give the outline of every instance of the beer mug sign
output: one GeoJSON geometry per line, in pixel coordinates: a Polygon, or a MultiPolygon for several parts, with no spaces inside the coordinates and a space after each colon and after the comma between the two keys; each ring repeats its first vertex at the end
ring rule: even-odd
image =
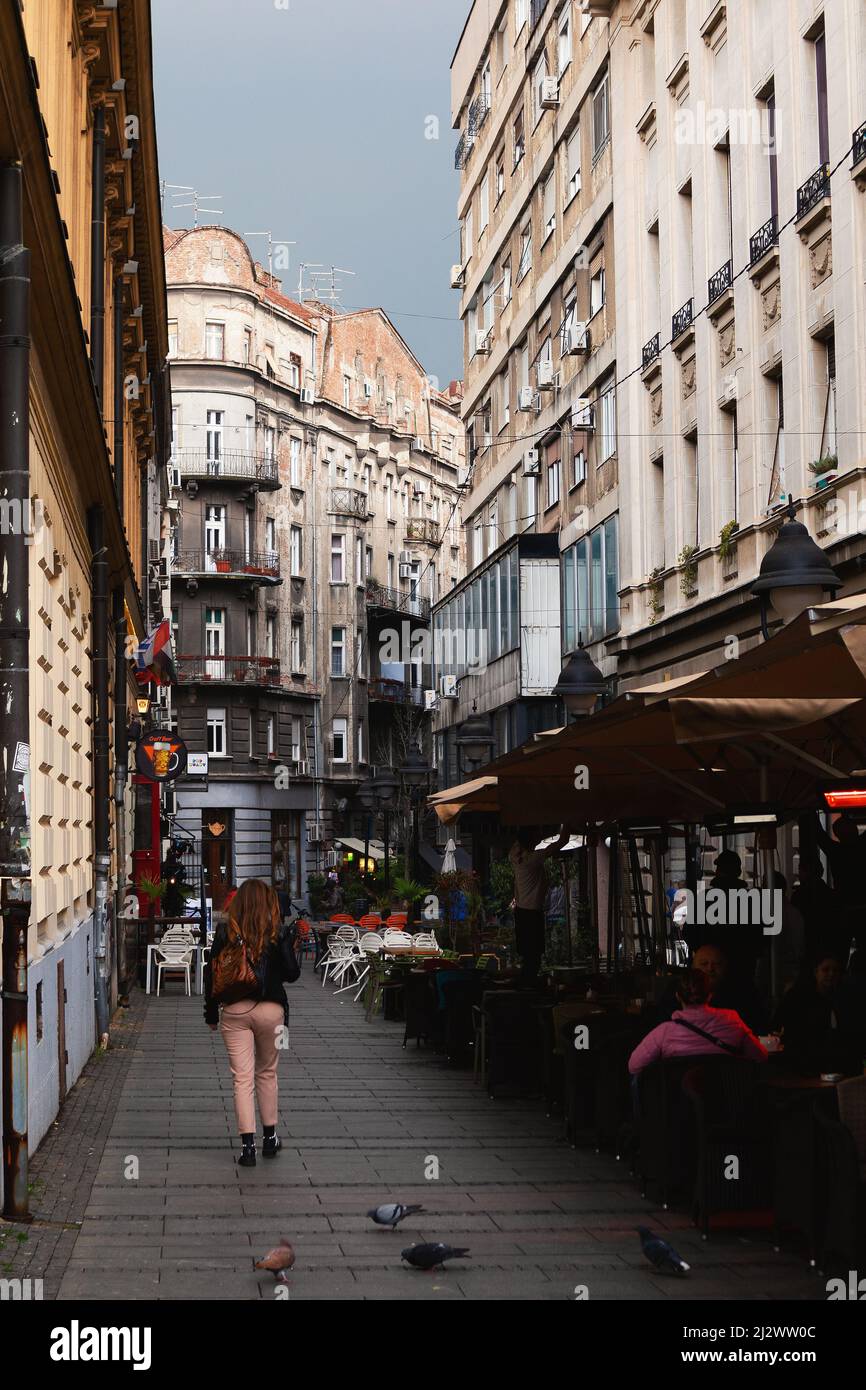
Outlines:
{"type": "Polygon", "coordinates": [[[185,743],[173,734],[161,732],[147,734],[138,744],[136,750],[136,765],[139,773],[152,780],[162,782],[173,780],[186,770],[187,762],[187,751],[185,743]]]}

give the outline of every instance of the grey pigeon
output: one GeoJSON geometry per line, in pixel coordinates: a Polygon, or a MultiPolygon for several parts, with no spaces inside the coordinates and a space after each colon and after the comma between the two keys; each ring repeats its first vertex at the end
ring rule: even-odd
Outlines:
{"type": "Polygon", "coordinates": [[[674,1274],[684,1278],[691,1267],[680,1256],[669,1243],[642,1225],[636,1229],[640,1236],[643,1253],[649,1262],[659,1271],[674,1274]]]}
{"type": "Polygon", "coordinates": [[[399,1203],[389,1203],[380,1205],[368,1211],[367,1215],[377,1224],[395,1229],[400,1222],[410,1215],[423,1211],[423,1205],[407,1205],[399,1203]]]}
{"type": "Polygon", "coordinates": [[[469,1248],[454,1248],[441,1242],[434,1243],[414,1244],[401,1252],[401,1258],[414,1267],[427,1271],[432,1271],[435,1267],[444,1265],[445,1260],[468,1257],[470,1253],[469,1248]]]}
{"type": "Polygon", "coordinates": [[[255,1262],[255,1268],[273,1272],[275,1281],[285,1283],[287,1271],[292,1269],[295,1262],[295,1253],[287,1238],[281,1238],[279,1245],[272,1249],[259,1260],[255,1262]]]}

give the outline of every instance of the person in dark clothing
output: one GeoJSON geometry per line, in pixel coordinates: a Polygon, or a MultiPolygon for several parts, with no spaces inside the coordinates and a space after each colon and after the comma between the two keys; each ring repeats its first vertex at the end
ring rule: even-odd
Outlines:
{"type": "Polygon", "coordinates": [[[848,942],[843,916],[843,908],[839,895],[835,889],[825,882],[822,862],[817,855],[804,853],[800,856],[798,870],[798,883],[791,895],[791,904],[801,913],[805,926],[805,952],[807,960],[811,960],[821,943],[825,943],[843,960],[847,954],[848,942]]]}
{"type": "Polygon", "coordinates": [[[692,957],[702,946],[711,945],[721,950],[727,960],[727,972],[730,983],[752,985],[757,961],[765,945],[762,924],[740,921],[740,904],[734,896],[749,887],[741,876],[742,866],[739,855],[731,850],[722,850],[716,859],[714,876],[710,881],[710,888],[722,890],[727,894],[730,906],[724,922],[688,924],[682,931],[692,957]]]}
{"type": "Polygon", "coordinates": [[[862,1051],[856,1036],[843,1026],[839,1015],[838,992],[842,976],[842,964],[828,949],[817,953],[812,970],[801,978],[783,997],[774,1020],[773,1029],[782,1033],[786,1064],[805,1074],[840,1072],[849,1075],[859,1074],[862,1068],[862,1051]]]}
{"type": "Polygon", "coordinates": [[[866,948],[866,859],[864,855],[864,841],[854,821],[844,815],[837,818],[833,824],[833,837],[827,835],[817,816],[817,843],[827,856],[834,888],[839,895],[843,910],[843,925],[848,934],[848,946],[852,935],[858,948],[866,948]]]}
{"type": "MultiPolygon", "coordinates": [[[[691,965],[706,976],[711,988],[713,1007],[736,1012],[753,1033],[760,1036],[768,1030],[769,1010],[751,981],[731,978],[729,961],[724,951],[716,945],[704,944],[695,951],[691,965]]],[[[681,980],[672,981],[656,1006],[656,1019],[658,1023],[668,1021],[681,1006],[680,996],[681,980]]]]}
{"type": "Polygon", "coordinates": [[[276,1131],[278,1113],[277,1063],[288,1029],[288,1003],[283,983],[296,981],[300,973],[288,930],[282,925],[275,891],[260,880],[247,880],[234,896],[226,918],[216,929],[210,956],[204,971],[204,1018],[210,1029],[222,1031],[233,1077],[235,1109],[243,1149],[237,1163],[245,1168],[256,1164],[254,1095],[258,1102],[263,1129],[263,1157],[274,1157],[282,1146],[276,1131]],[[256,980],[248,983],[239,999],[233,992],[231,1002],[221,1003],[213,985],[226,975],[224,953],[231,950],[237,960],[241,943],[256,980]]]}
{"type": "Polygon", "coordinates": [[[563,828],[556,842],[542,850],[536,848],[538,836],[535,830],[521,830],[509,852],[509,859],[514,873],[515,933],[517,952],[521,959],[520,982],[530,987],[536,983],[545,946],[545,919],[544,908],[547,889],[546,860],[560,851],[569,840],[569,832],[563,828]]]}

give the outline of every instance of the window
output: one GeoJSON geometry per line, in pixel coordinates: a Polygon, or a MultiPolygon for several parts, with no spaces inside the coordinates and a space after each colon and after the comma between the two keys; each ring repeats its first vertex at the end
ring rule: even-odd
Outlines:
{"type": "Polygon", "coordinates": [[[581,190],[581,164],[580,129],[578,125],[568,138],[566,150],[566,186],[565,201],[567,205],[581,190]]]}
{"type": "Polygon", "coordinates": [[[218,463],[222,456],[222,437],[224,412],[220,410],[207,410],[206,415],[206,447],[208,464],[218,463]]]}
{"type": "Polygon", "coordinates": [[[393,492],[392,479],[391,475],[386,475],[384,483],[386,510],[386,520],[393,521],[393,492]]]}
{"type": "Polygon", "coordinates": [[[395,578],[395,558],[393,554],[388,554],[387,559],[387,586],[393,589],[395,578]]]}
{"type": "Polygon", "coordinates": [[[363,629],[359,628],[356,633],[355,656],[355,672],[357,676],[362,678],[366,675],[364,658],[365,652],[365,635],[363,629]]]}
{"type": "Polygon", "coordinates": [[[288,380],[288,385],[296,390],[300,388],[301,364],[301,359],[299,355],[295,354],[290,354],[288,380]]]}
{"type": "Polygon", "coordinates": [[[495,168],[494,183],[494,191],[495,203],[499,202],[505,192],[505,156],[503,151],[497,156],[495,168]]]}
{"type": "Polygon", "coordinates": [[[332,583],[345,583],[345,534],[332,534],[331,541],[331,560],[330,579],[332,583]]]}
{"type": "Polygon", "coordinates": [[[299,489],[302,485],[301,464],[301,457],[302,441],[296,437],[290,438],[290,487],[299,489]]]}
{"type": "Polygon", "coordinates": [[[823,26],[814,41],[817,95],[817,123],[819,164],[828,164],[829,158],[828,106],[825,32],[823,26]]]}
{"type": "Polygon", "coordinates": [[[480,186],[479,215],[479,234],[487,228],[489,221],[489,175],[485,174],[480,186]]]}
{"type": "Polygon", "coordinates": [[[207,566],[212,569],[217,558],[222,560],[225,547],[225,532],[226,508],[224,504],[205,506],[205,548],[208,559],[213,562],[207,566]]]}
{"type": "Polygon", "coordinates": [[[491,63],[489,59],[485,63],[481,76],[480,93],[484,109],[490,110],[492,102],[492,82],[491,63]]]}
{"type": "Polygon", "coordinates": [[[362,536],[356,536],[355,541],[355,581],[358,586],[363,585],[364,579],[364,544],[362,536]]]}
{"type": "Polygon", "coordinates": [[[254,759],[256,755],[255,748],[255,716],[254,712],[251,708],[248,712],[248,754],[250,759],[254,759]]]}
{"type": "Polygon", "coordinates": [[[266,618],[265,631],[265,655],[271,659],[275,659],[277,654],[277,618],[275,614],[268,614],[266,618]]]}
{"type": "Polygon", "coordinates": [[[291,716],[289,721],[290,739],[290,757],[293,762],[297,762],[301,760],[301,721],[299,717],[295,716],[291,716]]]}
{"type": "Polygon", "coordinates": [[[249,364],[252,359],[252,330],[245,327],[243,335],[242,360],[245,364],[249,364]]]}
{"type": "Polygon", "coordinates": [[[518,284],[531,268],[532,258],[532,230],[530,221],[522,230],[520,234],[520,256],[517,277],[518,284]]]}
{"type": "Polygon", "coordinates": [[[560,445],[558,442],[551,446],[548,452],[547,475],[547,507],[549,508],[557,504],[560,499],[560,486],[561,466],[559,454],[560,445]]]}
{"type": "Polygon", "coordinates": [[[465,214],[463,225],[463,256],[464,262],[468,261],[471,257],[474,249],[474,216],[471,202],[465,214]]]}
{"type": "Polygon", "coordinates": [[[266,749],[268,757],[274,757],[276,754],[276,738],[275,717],[273,713],[269,713],[266,718],[266,749]]]}
{"type": "Polygon", "coordinates": [[[543,226],[542,245],[555,230],[556,222],[556,189],[554,172],[552,169],[542,188],[542,220],[543,226]]]}
{"type": "Polygon", "coordinates": [[[276,549],[275,519],[267,516],[265,524],[265,549],[273,554],[276,549]]]}
{"type": "Polygon", "coordinates": [[[267,426],[264,431],[264,457],[267,462],[273,462],[275,457],[275,429],[271,426],[267,426]]]}
{"type": "Polygon", "coordinates": [[[367,546],[365,552],[365,579],[368,580],[372,577],[373,563],[373,552],[372,547],[367,546]]]}
{"type": "Polygon", "coordinates": [[[226,721],[226,709],[207,709],[207,752],[216,757],[223,757],[227,755],[226,721]]]}
{"type": "Polygon", "coordinates": [[[357,724],[356,735],[356,760],[358,764],[365,763],[364,723],[360,719],[357,724]]]}
{"type": "Polygon", "coordinates": [[[512,263],[510,255],[505,261],[502,268],[502,295],[503,307],[507,306],[510,302],[512,297],[512,263]]]}
{"type": "Polygon", "coordinates": [[[518,36],[525,25],[527,20],[528,4],[528,0],[515,0],[515,36],[518,36]]]}
{"type": "Polygon", "coordinates": [[[177,320],[168,320],[168,358],[176,357],[178,349],[178,327],[177,320]]]}
{"type": "Polygon", "coordinates": [[[565,651],[573,651],[579,644],[601,639],[619,628],[618,576],[618,517],[614,515],[562,554],[562,580],[563,643],[565,651]]]}
{"type": "Polygon", "coordinates": [[[605,304],[605,271],[603,266],[595,270],[591,277],[590,288],[590,318],[597,314],[605,304]]]}
{"type": "Polygon", "coordinates": [[[525,503],[523,520],[527,523],[527,527],[533,525],[537,519],[538,511],[538,476],[526,476],[525,481],[525,503]]]}
{"type": "Polygon", "coordinates": [[[572,36],[570,6],[567,5],[560,20],[558,34],[558,72],[561,77],[570,63],[572,56],[572,36]]]}
{"type": "Polygon", "coordinates": [[[206,322],[205,329],[205,355],[208,360],[224,360],[224,324],[214,322],[206,322]]]}
{"type": "Polygon", "coordinates": [[[832,336],[826,342],[826,394],[822,429],[820,457],[837,454],[835,340],[832,336]]]}
{"type": "Polygon", "coordinates": [[[508,368],[500,374],[500,392],[499,427],[500,431],[509,426],[511,410],[510,403],[510,373],[508,368]]]}
{"type": "Polygon", "coordinates": [[[515,119],[513,127],[513,167],[516,169],[523,159],[525,152],[525,140],[524,113],[522,108],[515,119]]]}
{"type": "Polygon", "coordinates": [[[351,402],[351,377],[343,375],[343,407],[349,409],[351,402]]]}
{"type": "Polygon", "coordinates": [[[533,70],[533,125],[537,124],[544,112],[542,105],[544,82],[549,74],[546,49],[541,55],[533,70]]]}
{"type": "Polygon", "coordinates": [[[572,477],[571,486],[573,487],[585,482],[586,478],[586,459],[585,450],[581,447],[575,447],[573,438],[572,445],[572,477]]]}
{"type": "Polygon", "coordinates": [[[600,405],[600,441],[599,462],[603,462],[616,452],[616,425],[615,402],[615,388],[611,386],[601,394],[600,405]]]}
{"type": "Polygon", "coordinates": [[[292,671],[300,674],[304,669],[304,629],[303,618],[292,620],[291,629],[291,649],[290,656],[292,671]]]}
{"type": "Polygon", "coordinates": [[[345,627],[331,627],[331,675],[335,677],[343,677],[346,673],[345,653],[346,631],[345,627]]]}
{"type": "Polygon", "coordinates": [[[301,576],[303,564],[303,533],[301,527],[293,525],[290,529],[290,572],[292,576],[301,576]]]}
{"type": "Polygon", "coordinates": [[[332,730],[332,742],[333,762],[338,763],[344,763],[348,761],[347,743],[348,733],[348,721],[344,716],[333,719],[332,730]]]}
{"type": "Polygon", "coordinates": [[[597,158],[607,143],[610,135],[609,124],[608,89],[608,75],[606,71],[601,81],[594,91],[592,97],[593,139],[593,161],[597,158]]]}

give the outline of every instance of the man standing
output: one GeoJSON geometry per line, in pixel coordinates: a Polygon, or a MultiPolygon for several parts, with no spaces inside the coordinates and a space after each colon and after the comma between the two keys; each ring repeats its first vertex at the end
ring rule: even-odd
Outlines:
{"type": "Polygon", "coordinates": [[[520,982],[531,986],[536,982],[545,944],[545,927],[544,906],[547,889],[545,863],[546,859],[559,852],[569,839],[569,833],[563,828],[557,841],[543,850],[536,849],[537,833],[532,830],[521,830],[509,851],[509,859],[514,871],[515,932],[517,952],[521,960],[520,982]]]}

